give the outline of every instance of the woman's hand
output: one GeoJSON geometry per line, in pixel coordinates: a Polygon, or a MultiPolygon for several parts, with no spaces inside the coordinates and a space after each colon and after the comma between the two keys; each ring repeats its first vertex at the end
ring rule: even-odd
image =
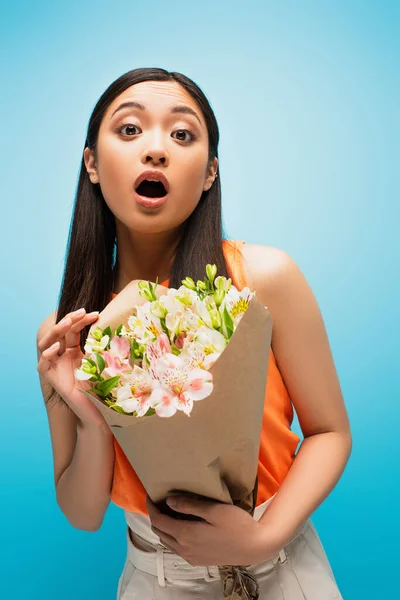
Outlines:
{"type": "Polygon", "coordinates": [[[85,310],[82,312],[76,311],[68,313],[61,321],[53,326],[38,342],[38,350],[40,354],[37,370],[41,376],[47,380],[78,417],[84,425],[106,425],[104,418],[88,397],[79,390],[88,390],[93,384],[92,382],[76,380],[74,374],[75,369],[80,367],[83,356],[80,346],[80,331],[89,324],[94,322],[98,317],[98,312],[87,314],[85,310]]]}
{"type": "Polygon", "coordinates": [[[175,511],[202,517],[206,522],[179,520],[162,514],[147,495],[146,499],[147,507],[152,524],[152,529],[160,538],[162,543],[170,550],[185,559],[191,566],[244,565],[252,565],[269,560],[277,555],[280,549],[274,536],[270,535],[268,528],[255,520],[249,513],[238,507],[217,502],[199,500],[183,496],[177,497],[178,502],[177,506],[172,506],[168,498],[167,503],[175,511]]]}

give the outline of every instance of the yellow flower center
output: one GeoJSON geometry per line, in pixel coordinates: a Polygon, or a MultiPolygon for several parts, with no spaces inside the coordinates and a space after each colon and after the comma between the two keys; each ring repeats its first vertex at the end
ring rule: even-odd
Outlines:
{"type": "Polygon", "coordinates": [[[146,329],[156,337],[158,336],[158,330],[155,324],[153,323],[151,323],[146,329]]]}
{"type": "Polygon", "coordinates": [[[240,314],[246,312],[247,309],[249,304],[249,301],[241,298],[241,299],[236,302],[233,306],[232,311],[231,309],[231,314],[233,318],[237,317],[240,314]]]}

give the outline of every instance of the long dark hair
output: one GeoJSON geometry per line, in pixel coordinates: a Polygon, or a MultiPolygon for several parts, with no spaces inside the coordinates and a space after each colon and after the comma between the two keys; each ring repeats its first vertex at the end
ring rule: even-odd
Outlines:
{"type": "MultiPolygon", "coordinates": [[[[101,310],[110,302],[117,275],[115,217],[104,200],[99,184],[91,183],[82,155],[82,160],[67,245],[64,272],[58,301],[57,322],[68,313],[84,306],[86,311],[101,310]]],[[[206,263],[216,264],[218,274],[229,277],[231,273],[225,259],[222,248],[223,233],[221,199],[221,181],[218,169],[218,176],[209,190],[204,191],[195,209],[185,222],[177,244],[170,276],[169,286],[177,288],[187,275],[195,280],[204,279],[206,263]]],[[[206,96],[192,80],[180,73],[157,68],[139,68],[127,72],[111,83],[96,103],[89,120],[85,145],[96,152],[99,128],[107,108],[124,90],[137,83],[154,80],[178,82],[194,99],[202,111],[207,126],[209,143],[208,161],[218,156],[219,130],[214,113],[206,96]]],[[[82,353],[90,325],[81,331],[81,345],[82,353]]]]}

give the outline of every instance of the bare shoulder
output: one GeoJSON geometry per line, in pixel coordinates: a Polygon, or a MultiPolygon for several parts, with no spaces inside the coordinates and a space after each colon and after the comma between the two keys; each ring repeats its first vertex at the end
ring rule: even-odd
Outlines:
{"type": "Polygon", "coordinates": [[[270,246],[251,244],[246,243],[242,247],[242,251],[245,262],[244,267],[247,280],[256,286],[257,293],[262,293],[266,283],[283,272],[285,268],[292,259],[286,252],[278,248],[270,246]]]}
{"type": "Polygon", "coordinates": [[[242,250],[245,263],[245,273],[259,300],[268,308],[273,320],[273,325],[271,346],[280,372],[297,413],[304,436],[330,431],[342,432],[348,437],[350,432],[349,422],[324,320],[314,292],[298,264],[288,253],[281,249],[263,245],[244,244],[242,250]]]}
{"type": "Polygon", "coordinates": [[[242,251],[245,263],[245,274],[248,281],[253,285],[259,299],[261,301],[275,312],[275,319],[279,320],[281,311],[278,310],[278,304],[289,303],[293,308],[303,301],[304,306],[312,304],[317,308],[316,299],[310,286],[299,266],[288,252],[276,247],[251,244],[244,244],[242,251]]]}

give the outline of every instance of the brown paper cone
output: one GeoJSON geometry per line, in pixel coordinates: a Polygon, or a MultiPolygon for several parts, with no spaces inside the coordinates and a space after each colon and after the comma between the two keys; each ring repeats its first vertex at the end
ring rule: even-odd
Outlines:
{"type": "MultiPolygon", "coordinates": [[[[161,418],[156,415],[139,418],[118,413],[106,405],[93,394],[82,390],[99,409],[153,502],[162,506],[161,511],[177,518],[177,513],[171,511],[165,503],[166,498],[173,495],[188,494],[238,506],[253,515],[256,502],[256,491],[259,449],[273,321],[268,309],[254,296],[225,349],[210,369],[213,375],[213,392],[205,399],[195,402],[190,417],[179,411],[172,418],[161,418]]],[[[255,598],[244,590],[235,592],[245,583],[238,567],[222,567],[223,583],[227,590],[230,576],[234,593],[241,594],[231,598],[255,598]]],[[[252,576],[248,573],[247,585],[250,589],[252,576]]],[[[192,515],[181,515],[185,518],[196,520],[192,515]]]]}

